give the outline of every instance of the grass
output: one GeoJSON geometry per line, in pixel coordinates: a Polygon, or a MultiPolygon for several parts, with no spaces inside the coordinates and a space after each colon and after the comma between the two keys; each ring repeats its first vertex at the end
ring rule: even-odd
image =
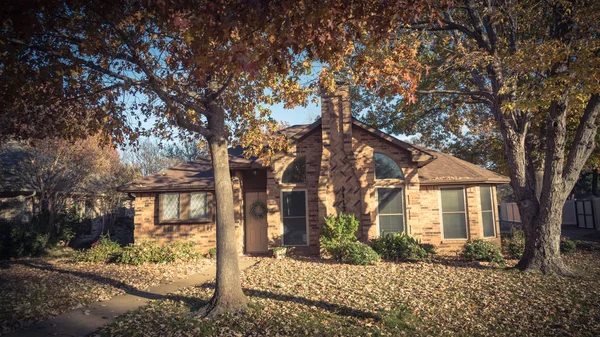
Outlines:
{"type": "Polygon", "coordinates": [[[138,266],[96,263],[71,263],[74,252],[70,249],[50,251],[49,255],[42,258],[20,259],[0,262],[0,335],[22,328],[28,325],[94,302],[107,300],[115,296],[131,290],[146,290],[150,287],[200,272],[208,261],[196,263],[147,264],[138,266]]]}
{"type": "MultiPolygon", "coordinates": [[[[581,278],[570,279],[466,263],[455,259],[447,259],[426,263],[395,263],[383,262],[375,266],[356,266],[335,264],[316,259],[264,259],[257,265],[242,273],[243,288],[250,300],[250,307],[244,315],[226,315],[216,320],[208,320],[195,317],[194,312],[213,294],[213,284],[206,284],[181,290],[168,299],[155,301],[149,305],[120,317],[115,322],[95,333],[101,336],[128,336],[132,335],[155,336],[312,336],[316,335],[331,336],[457,336],[537,336],[541,335],[590,336],[600,335],[600,289],[597,285],[600,274],[600,250],[579,251],[564,259],[580,272],[581,278]]],[[[507,265],[514,265],[517,261],[507,261],[507,265]]]]}

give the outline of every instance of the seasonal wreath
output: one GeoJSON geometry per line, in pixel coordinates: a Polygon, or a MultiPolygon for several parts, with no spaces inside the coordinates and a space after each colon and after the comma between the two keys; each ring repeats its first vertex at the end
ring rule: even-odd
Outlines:
{"type": "Polygon", "coordinates": [[[267,212],[267,208],[265,203],[261,201],[257,200],[251,206],[250,214],[256,219],[262,219],[266,216],[267,212]]]}

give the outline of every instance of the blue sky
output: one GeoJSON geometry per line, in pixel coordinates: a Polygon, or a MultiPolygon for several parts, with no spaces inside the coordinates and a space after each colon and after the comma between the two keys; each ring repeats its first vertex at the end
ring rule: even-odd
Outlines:
{"type": "Polygon", "coordinates": [[[272,112],[272,117],[279,121],[285,121],[291,125],[300,124],[308,124],[312,123],[315,119],[321,115],[320,104],[311,103],[306,107],[299,106],[293,109],[284,109],[282,104],[273,105],[271,108],[272,112]]]}

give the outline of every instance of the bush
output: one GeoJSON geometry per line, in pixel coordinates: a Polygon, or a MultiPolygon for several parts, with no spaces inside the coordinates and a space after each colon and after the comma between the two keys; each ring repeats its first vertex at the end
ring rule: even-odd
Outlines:
{"type": "Polygon", "coordinates": [[[492,242],[479,239],[469,240],[463,247],[462,256],[468,261],[485,261],[503,264],[504,260],[502,256],[499,248],[492,242]]]}
{"type": "Polygon", "coordinates": [[[403,233],[399,234],[384,233],[384,235],[371,241],[371,246],[383,259],[393,261],[416,261],[423,260],[436,253],[435,246],[421,244],[420,241],[410,236],[403,233]]]}
{"type": "Polygon", "coordinates": [[[5,222],[0,223],[0,259],[4,259],[24,257],[34,257],[44,254],[48,245],[49,237],[36,220],[29,223],[5,222]]]}
{"type": "Polygon", "coordinates": [[[563,254],[567,255],[571,254],[575,252],[577,247],[576,243],[572,240],[564,237],[561,237],[560,244],[560,252],[563,254]]]}
{"type": "Polygon", "coordinates": [[[331,253],[330,250],[342,244],[349,243],[358,241],[355,234],[358,229],[359,222],[353,214],[340,213],[338,216],[329,216],[325,218],[325,224],[320,239],[320,244],[321,248],[331,253]]]}
{"type": "Polygon", "coordinates": [[[75,260],[81,262],[115,262],[121,253],[122,249],[118,243],[111,240],[109,235],[102,235],[99,240],[92,245],[92,247],[85,251],[81,251],[75,256],[75,260]]]}
{"type": "Polygon", "coordinates": [[[141,242],[143,243],[129,245],[124,248],[121,253],[116,259],[117,263],[136,265],[147,263],[167,263],[179,261],[190,261],[195,260],[201,257],[201,254],[197,251],[192,243],[187,243],[177,242],[172,244],[161,246],[154,242],[141,242]]]}
{"type": "Polygon", "coordinates": [[[363,243],[359,242],[347,242],[338,245],[330,249],[330,253],[335,260],[342,263],[357,265],[371,265],[375,264],[379,261],[379,257],[375,251],[369,246],[363,243]]]}
{"type": "Polygon", "coordinates": [[[523,230],[517,229],[513,229],[511,232],[503,242],[503,245],[508,256],[513,259],[520,259],[524,253],[525,247],[525,235],[523,230]]]}

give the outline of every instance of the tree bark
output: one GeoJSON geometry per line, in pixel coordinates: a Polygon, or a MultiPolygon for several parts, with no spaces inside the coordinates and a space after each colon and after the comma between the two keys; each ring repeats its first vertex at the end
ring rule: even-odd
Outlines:
{"type": "Polygon", "coordinates": [[[565,200],[557,199],[554,203],[550,204],[536,212],[535,209],[524,207],[519,202],[519,210],[522,215],[522,223],[525,231],[526,239],[526,244],[524,254],[516,267],[523,271],[540,271],[545,274],[556,274],[564,276],[573,276],[574,274],[572,270],[564,264],[560,252],[560,240],[562,220],[562,207],[565,200]]]}
{"type": "Polygon", "coordinates": [[[217,202],[217,211],[216,232],[217,250],[216,283],[215,292],[209,303],[199,310],[199,315],[203,317],[217,317],[225,313],[236,313],[246,311],[248,300],[242,290],[240,280],[235,226],[233,193],[228,159],[228,143],[225,136],[224,119],[224,112],[217,107],[212,107],[218,111],[213,117],[209,118],[209,128],[212,134],[208,138],[208,142],[211,153],[215,185],[215,194],[217,202]]]}

